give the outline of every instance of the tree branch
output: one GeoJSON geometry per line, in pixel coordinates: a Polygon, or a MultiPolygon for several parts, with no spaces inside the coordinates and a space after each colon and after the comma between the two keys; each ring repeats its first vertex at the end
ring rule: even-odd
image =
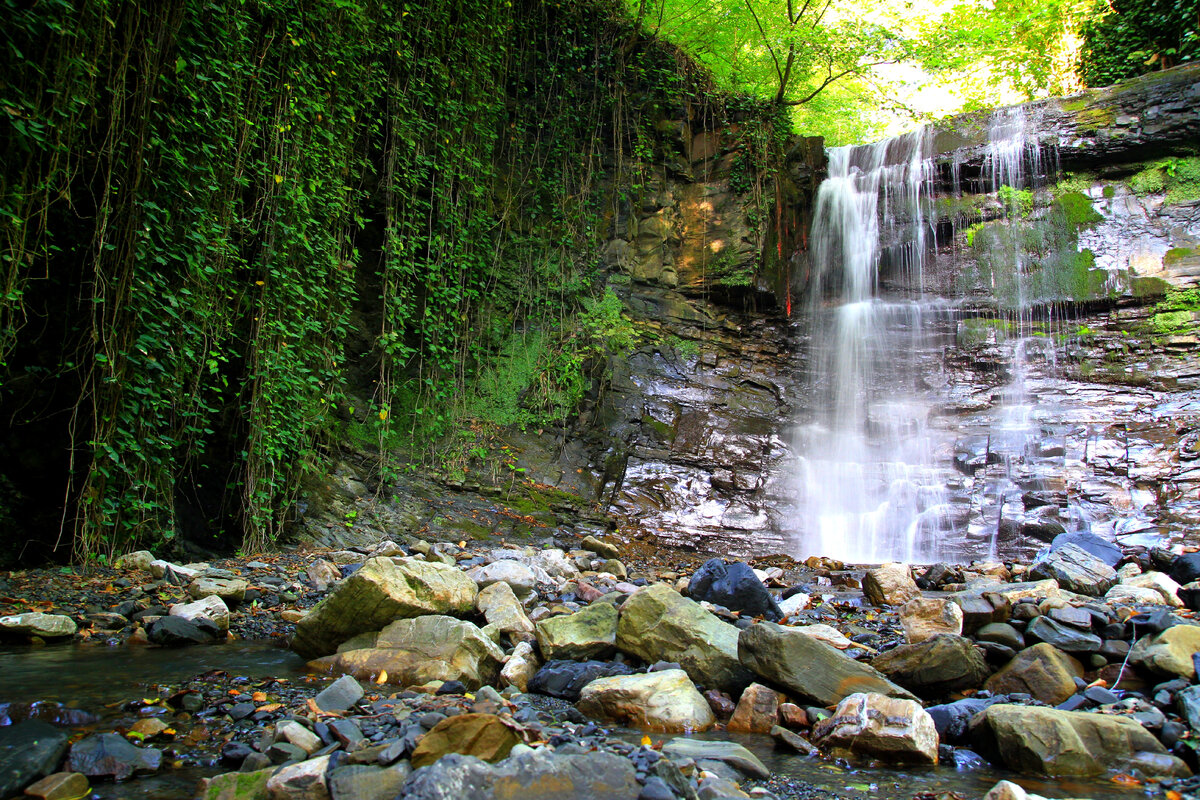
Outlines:
{"type": "Polygon", "coordinates": [[[780,65],[778,57],[750,0],[743,0],[752,17],[756,25],[764,43],[770,54],[780,83],[780,87],[777,97],[782,97],[785,87],[785,82],[784,74],[780,65]]]}
{"type": "Polygon", "coordinates": [[[851,74],[856,74],[868,68],[894,62],[890,60],[871,62],[848,68],[836,74],[832,73],[832,64],[826,77],[820,85],[803,98],[794,100],[783,100],[779,101],[781,105],[790,106],[797,106],[802,105],[810,101],[831,84],[851,74]]]}

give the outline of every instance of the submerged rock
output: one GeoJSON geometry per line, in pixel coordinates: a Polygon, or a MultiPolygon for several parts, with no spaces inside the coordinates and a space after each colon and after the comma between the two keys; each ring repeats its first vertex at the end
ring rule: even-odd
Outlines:
{"type": "Polygon", "coordinates": [[[156,772],[161,764],[162,753],[159,749],[137,747],[118,734],[108,733],[89,736],[75,743],[71,748],[67,762],[69,770],[90,777],[102,777],[122,780],[130,777],[136,772],[156,772]]]}
{"type": "Polygon", "coordinates": [[[522,752],[492,765],[472,756],[450,753],[429,766],[414,772],[407,780],[397,800],[462,800],[474,797],[486,797],[495,800],[563,800],[567,798],[588,798],[592,800],[629,800],[638,796],[640,789],[631,760],[606,752],[559,754],[546,747],[522,752]]]}
{"type": "Polygon", "coordinates": [[[9,726],[0,727],[0,797],[15,796],[26,786],[38,779],[54,772],[67,749],[68,737],[67,732],[39,720],[28,720],[9,726]]]}

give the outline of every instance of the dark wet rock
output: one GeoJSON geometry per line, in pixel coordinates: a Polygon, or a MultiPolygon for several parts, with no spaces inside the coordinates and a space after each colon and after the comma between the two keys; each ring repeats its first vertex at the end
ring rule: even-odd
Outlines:
{"type": "Polygon", "coordinates": [[[222,761],[234,765],[239,765],[247,759],[251,754],[255,752],[248,744],[237,741],[231,741],[222,746],[220,753],[222,761]]]}
{"type": "Polygon", "coordinates": [[[529,691],[561,698],[574,702],[578,700],[580,692],[586,684],[598,678],[616,675],[628,675],[633,673],[633,669],[626,664],[615,662],[592,661],[580,662],[560,660],[548,662],[542,666],[530,681],[528,687],[529,691]]]}
{"type": "Polygon", "coordinates": [[[1177,556],[1171,565],[1168,573],[1171,578],[1181,585],[1185,585],[1200,580],[1200,552],[1186,553],[1177,556]]]}
{"type": "Polygon", "coordinates": [[[1123,556],[1121,549],[1111,542],[1095,534],[1084,531],[1068,531],[1055,537],[1051,544],[1051,550],[1056,551],[1068,545],[1074,545],[1086,551],[1110,567],[1115,567],[1121,560],[1123,556]]]}
{"type": "Polygon", "coordinates": [[[1127,619],[1127,626],[1132,636],[1140,637],[1149,634],[1160,634],[1182,622],[1166,608],[1157,610],[1135,614],[1127,619]]]}
{"type": "MultiPolygon", "coordinates": [[[[1019,771],[1054,776],[1082,776],[1101,775],[1112,769],[1131,769],[1139,753],[1168,756],[1162,744],[1134,720],[1122,716],[1066,711],[1042,707],[1005,705],[993,705],[976,717],[971,726],[970,737],[977,750],[991,761],[1019,771]]],[[[1149,774],[1162,776],[1188,774],[1186,767],[1176,759],[1169,758],[1160,763],[1151,761],[1148,768],[1160,770],[1149,774]]]]}
{"type": "Polygon", "coordinates": [[[1200,686],[1192,686],[1176,693],[1174,698],[1178,712],[1187,722],[1193,731],[1200,730],[1200,686]]]}
{"type": "Polygon", "coordinates": [[[990,706],[1005,700],[1002,696],[993,698],[967,698],[946,704],[931,706],[926,709],[933,720],[941,742],[951,744],[964,744],[967,740],[968,725],[974,716],[990,706]]]}
{"type": "Polygon", "coordinates": [[[677,661],[697,684],[738,694],[752,681],[752,675],[738,660],[738,629],[706,611],[695,601],[684,597],[665,584],[656,584],[638,590],[623,603],[618,624],[617,645],[620,650],[650,663],[660,660],[677,661]]]}
{"type": "Polygon", "coordinates": [[[1061,703],[1076,692],[1075,678],[1084,674],[1083,666],[1074,658],[1045,643],[1040,643],[1019,652],[1012,661],[985,682],[986,688],[996,694],[1015,693],[1026,693],[1043,702],[1054,705],[1061,703]]]}
{"type": "Polygon", "coordinates": [[[517,754],[492,766],[473,756],[449,754],[432,765],[416,771],[407,779],[397,800],[463,800],[470,797],[486,797],[492,800],[560,800],[571,797],[586,797],[592,800],[630,800],[640,792],[633,764],[626,758],[607,752],[557,754],[546,747],[517,754]]]}
{"type": "Polygon", "coordinates": [[[208,643],[224,637],[223,633],[212,621],[205,618],[199,618],[190,621],[178,616],[164,616],[152,623],[147,632],[150,642],[158,645],[173,646],[208,643]]]}
{"type": "Polygon", "coordinates": [[[1052,551],[1046,558],[1034,565],[1030,572],[1031,577],[1038,579],[1055,579],[1063,589],[1081,594],[1093,596],[1101,596],[1116,584],[1118,580],[1115,570],[1105,562],[1088,551],[1074,544],[1066,544],[1052,551]]]}
{"type": "Polygon", "coordinates": [[[9,726],[0,727],[0,797],[15,796],[25,787],[42,777],[54,773],[67,748],[68,733],[40,720],[28,720],[9,726]]]}
{"type": "Polygon", "coordinates": [[[1025,641],[1023,635],[1008,623],[990,623],[979,628],[974,635],[977,640],[984,642],[989,642],[1006,646],[1014,651],[1024,649],[1025,641]]]}
{"type": "Polygon", "coordinates": [[[855,661],[831,646],[807,634],[771,623],[758,623],[741,632],[738,642],[738,652],[744,665],[767,682],[789,690],[820,705],[834,705],[848,695],[858,692],[872,692],[910,699],[915,699],[909,692],[889,680],[873,668],[855,661]]]}
{"type": "Polygon", "coordinates": [[[870,663],[873,667],[901,686],[921,696],[935,697],[952,691],[979,687],[990,673],[983,657],[968,638],[942,633],[917,644],[901,645],[878,656],[870,663]]]}
{"type": "Polygon", "coordinates": [[[727,563],[717,557],[706,562],[692,577],[688,584],[687,595],[694,600],[710,602],[753,617],[761,616],[771,620],[777,620],[783,617],[778,605],[768,590],[749,565],[743,562],[727,563]]]}
{"type": "Polygon", "coordinates": [[[637,800],[676,800],[676,794],[665,781],[657,776],[651,776],[645,781],[639,794],[637,800]]]}
{"type": "Polygon", "coordinates": [[[14,725],[25,720],[34,719],[58,725],[72,727],[87,725],[98,721],[99,717],[91,712],[48,701],[36,701],[31,703],[0,703],[0,726],[14,725]]]}
{"type": "Polygon", "coordinates": [[[1103,642],[1098,636],[1061,623],[1048,616],[1041,616],[1030,623],[1026,630],[1026,635],[1034,641],[1047,643],[1062,651],[1072,653],[1093,653],[1099,650],[1103,642]]]}
{"type": "Polygon", "coordinates": [[[75,743],[71,748],[66,765],[71,771],[81,773],[89,777],[102,777],[123,780],[138,772],[156,772],[161,764],[162,752],[158,749],[137,747],[118,734],[110,733],[89,736],[75,743]]]}

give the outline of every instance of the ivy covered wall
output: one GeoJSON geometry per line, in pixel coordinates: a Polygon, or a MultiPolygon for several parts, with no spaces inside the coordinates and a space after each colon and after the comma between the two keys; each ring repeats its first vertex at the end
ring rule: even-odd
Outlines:
{"type": "Polygon", "coordinates": [[[260,549],[279,537],[292,516],[302,473],[322,468],[326,442],[348,422],[358,436],[419,451],[467,420],[546,422],[565,417],[582,395],[592,362],[627,338],[619,302],[604,287],[597,243],[637,182],[619,180],[655,154],[655,120],[674,117],[718,129],[730,113],[703,73],[665,44],[645,41],[610,0],[440,2],[436,0],[165,0],[159,4],[114,0],[2,0],[5,14],[0,141],[5,155],[0,183],[0,521],[10,537],[0,560],[103,556],[180,537],[209,548],[260,549]]]}

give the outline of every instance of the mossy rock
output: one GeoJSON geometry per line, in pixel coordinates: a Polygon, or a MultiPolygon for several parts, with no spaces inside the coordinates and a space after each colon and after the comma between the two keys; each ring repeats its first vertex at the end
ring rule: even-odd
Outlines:
{"type": "Polygon", "coordinates": [[[1094,209],[1091,198],[1079,191],[1070,191],[1060,196],[1056,202],[1069,223],[1079,226],[1097,223],[1103,221],[1104,217],[1094,209]]]}
{"type": "Polygon", "coordinates": [[[1135,277],[1131,280],[1130,287],[1130,291],[1133,296],[1139,298],[1148,298],[1165,296],[1170,287],[1166,281],[1160,278],[1151,276],[1144,277],[1135,277]]]}
{"type": "Polygon", "coordinates": [[[1169,250],[1163,255],[1163,262],[1165,266],[1170,267],[1178,266],[1187,260],[1200,256],[1200,252],[1197,248],[1185,247],[1177,247],[1169,250]]]}

